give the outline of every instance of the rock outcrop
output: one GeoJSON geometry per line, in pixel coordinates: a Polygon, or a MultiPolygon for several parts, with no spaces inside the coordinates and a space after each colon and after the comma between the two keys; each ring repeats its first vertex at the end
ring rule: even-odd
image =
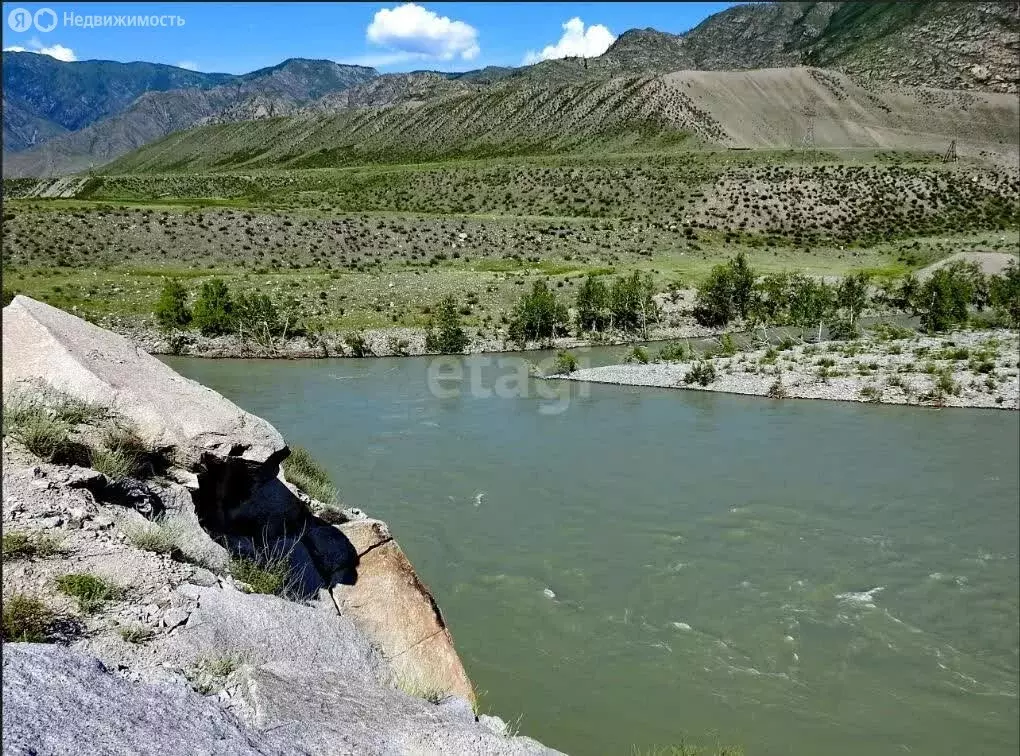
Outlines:
{"type": "MultiPolygon", "coordinates": [[[[51,544],[4,560],[3,597],[32,597],[46,605],[47,638],[70,648],[15,643],[4,647],[4,754],[80,752],[82,742],[101,744],[96,752],[167,753],[164,743],[181,743],[188,752],[243,754],[438,753],[550,753],[540,743],[507,734],[499,719],[474,715],[475,695],[436,602],[382,521],[313,501],[287,482],[280,465],[289,452],[278,431],[215,393],[183,377],[115,335],[20,295],[3,311],[3,379],[5,402],[19,392],[55,392],[106,407],[168,460],[164,476],[123,479],[89,469],[87,460],[37,459],[17,432],[5,435],[3,445],[3,527],[28,543],[51,544]],[[106,597],[86,610],[56,588],[58,579],[70,573],[93,575],[111,587],[106,597]],[[259,572],[284,575],[280,582],[255,590],[259,572]]],[[[95,436],[85,420],[72,431],[86,441],[95,436]]]]}

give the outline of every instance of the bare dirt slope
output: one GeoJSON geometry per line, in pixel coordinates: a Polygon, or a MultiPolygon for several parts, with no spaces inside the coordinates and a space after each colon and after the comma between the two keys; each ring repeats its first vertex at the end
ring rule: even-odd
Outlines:
{"type": "Polygon", "coordinates": [[[680,71],[666,75],[663,81],[682,92],[727,134],[724,144],[737,147],[766,148],[799,147],[811,142],[822,148],[878,148],[944,152],[954,139],[960,155],[979,155],[983,150],[1016,164],[1020,127],[1018,102],[1015,95],[908,87],[865,88],[844,74],[809,68],[775,68],[750,71],[680,71]]]}
{"type": "Polygon", "coordinates": [[[1012,261],[1015,265],[1018,261],[1017,255],[1007,253],[976,250],[956,253],[918,271],[917,275],[922,280],[928,277],[937,270],[957,262],[971,262],[976,263],[984,275],[1001,275],[1012,261]]]}

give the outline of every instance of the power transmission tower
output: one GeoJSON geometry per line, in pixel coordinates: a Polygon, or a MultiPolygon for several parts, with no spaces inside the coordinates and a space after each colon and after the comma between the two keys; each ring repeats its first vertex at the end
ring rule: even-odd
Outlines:
{"type": "Polygon", "coordinates": [[[815,119],[818,114],[813,100],[803,109],[802,114],[806,119],[802,145],[805,148],[810,149],[815,146],[815,119]]]}
{"type": "Polygon", "coordinates": [[[956,141],[954,138],[951,142],[945,154],[942,159],[942,163],[957,162],[958,158],[956,147],[956,141]]]}

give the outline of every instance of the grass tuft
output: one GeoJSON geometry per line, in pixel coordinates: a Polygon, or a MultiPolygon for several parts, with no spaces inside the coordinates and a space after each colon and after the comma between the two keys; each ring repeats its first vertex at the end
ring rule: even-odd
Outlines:
{"type": "Polygon", "coordinates": [[[60,552],[60,543],[58,539],[44,534],[35,534],[20,532],[9,532],[2,535],[2,556],[4,561],[51,556],[60,552]]]}
{"type": "Polygon", "coordinates": [[[7,642],[29,642],[40,643],[49,641],[57,618],[56,614],[37,598],[20,593],[14,593],[3,600],[2,619],[2,641],[7,642]]]}
{"type": "Polygon", "coordinates": [[[59,590],[66,595],[77,599],[80,610],[85,613],[92,613],[98,610],[105,602],[115,600],[123,594],[122,589],[94,575],[86,573],[71,573],[59,577],[56,582],[59,590]]]}
{"type": "Polygon", "coordinates": [[[339,506],[338,493],[327,472],[311,455],[306,448],[298,446],[292,448],[291,453],[283,463],[286,479],[312,498],[329,506],[339,506]]]}

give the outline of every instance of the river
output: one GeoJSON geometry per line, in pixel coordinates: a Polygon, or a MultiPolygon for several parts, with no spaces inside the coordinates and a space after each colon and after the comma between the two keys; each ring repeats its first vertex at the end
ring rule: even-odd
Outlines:
{"type": "MultiPolygon", "coordinates": [[[[523,379],[520,354],[488,357],[293,361],[166,359],[168,364],[275,424],[291,443],[306,446],[331,471],[345,502],[389,522],[396,537],[436,596],[485,708],[519,725],[521,732],[572,754],[628,754],[678,742],[737,744],[748,754],[1011,754],[1019,749],[1020,595],[1020,414],[1008,412],[763,399],[702,392],[546,382],[523,379]]],[[[588,352],[592,365],[613,362],[627,349],[588,352]]]]}

